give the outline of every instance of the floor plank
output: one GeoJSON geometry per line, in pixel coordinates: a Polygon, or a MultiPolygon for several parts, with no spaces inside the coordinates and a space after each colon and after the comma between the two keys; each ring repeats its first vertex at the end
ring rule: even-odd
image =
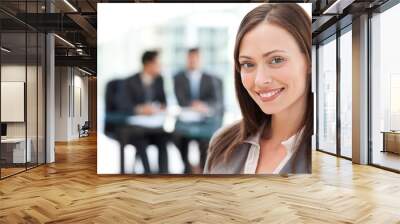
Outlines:
{"type": "Polygon", "coordinates": [[[250,223],[400,223],[400,175],[369,166],[356,165],[347,160],[341,159],[319,152],[313,152],[313,175],[296,175],[287,177],[269,176],[203,177],[199,176],[185,177],[168,176],[159,178],[130,176],[100,176],[96,174],[96,137],[93,136],[65,144],[56,144],[56,163],[42,166],[0,181],[0,223],[250,223]]]}

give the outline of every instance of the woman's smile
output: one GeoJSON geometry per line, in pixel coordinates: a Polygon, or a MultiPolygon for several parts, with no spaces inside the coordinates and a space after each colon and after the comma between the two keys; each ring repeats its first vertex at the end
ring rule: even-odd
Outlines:
{"type": "Polygon", "coordinates": [[[264,90],[256,91],[256,92],[259,97],[259,99],[263,102],[269,102],[274,100],[281,95],[281,93],[286,89],[284,88],[276,88],[274,89],[264,90]]]}

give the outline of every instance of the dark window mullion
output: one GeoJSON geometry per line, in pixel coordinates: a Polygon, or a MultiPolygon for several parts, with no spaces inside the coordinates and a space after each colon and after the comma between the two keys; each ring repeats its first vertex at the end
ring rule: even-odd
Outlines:
{"type": "MultiPolygon", "coordinates": [[[[36,32],[36,76],[36,166],[40,165],[39,164],[39,69],[38,71],[39,65],[39,34],[40,33],[36,32]]],[[[38,4],[39,6],[39,1],[37,0],[36,3],[36,13],[39,13],[39,9],[38,4]]]]}
{"type": "Polygon", "coordinates": [[[316,149],[319,149],[319,60],[319,44],[317,44],[316,47],[316,60],[315,58],[316,64],[316,78],[315,76],[316,84],[316,121],[316,149]]]}
{"type": "Polygon", "coordinates": [[[341,157],[341,116],[340,112],[341,112],[340,108],[341,98],[340,90],[341,78],[340,49],[340,38],[341,34],[340,30],[337,30],[336,35],[336,152],[337,156],[341,157]]]}
{"type": "MultiPolygon", "coordinates": [[[[28,122],[27,115],[27,86],[28,78],[27,74],[28,70],[27,71],[28,59],[28,27],[26,23],[25,24],[25,86],[24,91],[25,91],[24,95],[25,97],[24,104],[24,108],[25,128],[25,170],[27,170],[27,151],[28,147],[27,136],[27,130],[28,132],[27,126],[28,122]]],[[[25,0],[25,21],[27,21],[27,0],[25,0]]]]}
{"type": "Polygon", "coordinates": [[[372,52],[372,31],[371,27],[372,13],[370,10],[368,13],[368,17],[367,24],[368,22],[367,39],[368,52],[367,55],[367,62],[368,66],[367,73],[367,83],[368,87],[367,104],[368,112],[367,117],[368,121],[367,128],[368,137],[367,138],[368,144],[367,146],[368,150],[367,161],[368,159],[368,164],[373,164],[373,160],[372,129],[372,82],[371,84],[372,76],[372,72],[371,74],[372,68],[371,60],[372,52]]]}

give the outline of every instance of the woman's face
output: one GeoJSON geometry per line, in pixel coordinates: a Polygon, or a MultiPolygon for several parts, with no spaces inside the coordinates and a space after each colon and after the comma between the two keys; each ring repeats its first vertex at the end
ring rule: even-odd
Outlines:
{"type": "Polygon", "coordinates": [[[241,80],[243,85],[251,97],[258,105],[265,114],[275,114],[283,111],[300,102],[301,98],[306,96],[307,78],[307,71],[308,67],[305,54],[302,53],[294,38],[289,32],[277,25],[265,22],[261,23],[244,35],[241,42],[239,52],[239,57],[241,80]]]}

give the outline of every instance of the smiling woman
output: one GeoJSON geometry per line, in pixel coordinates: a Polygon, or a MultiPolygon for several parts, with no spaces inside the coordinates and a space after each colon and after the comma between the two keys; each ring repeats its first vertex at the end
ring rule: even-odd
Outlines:
{"type": "Polygon", "coordinates": [[[305,11],[297,4],[281,4],[264,4],[250,11],[242,20],[236,38],[234,57],[235,61],[235,89],[243,117],[243,119],[231,126],[223,128],[214,135],[210,144],[205,170],[205,174],[270,174],[311,173],[311,137],[313,130],[313,111],[311,85],[311,19],[305,11]]]}

